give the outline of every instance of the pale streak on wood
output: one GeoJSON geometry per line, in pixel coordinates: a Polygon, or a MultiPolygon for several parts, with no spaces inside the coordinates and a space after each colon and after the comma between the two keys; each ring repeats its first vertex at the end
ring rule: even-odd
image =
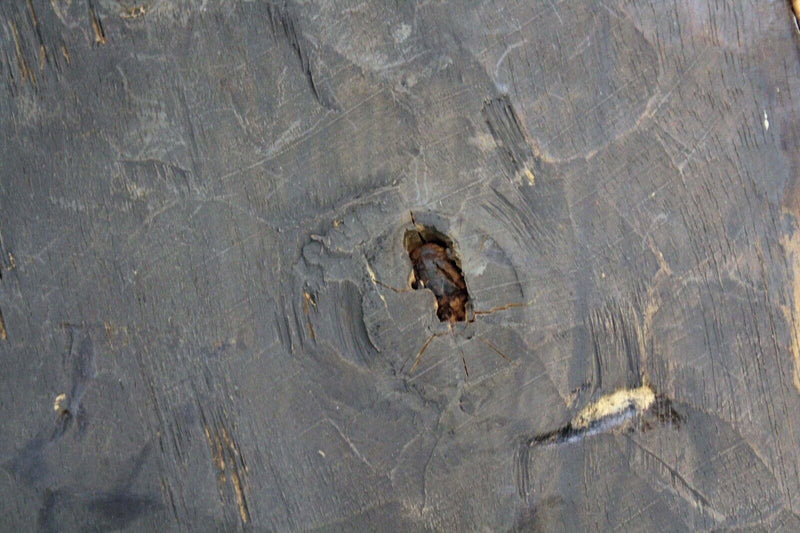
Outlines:
{"type": "MultiPolygon", "coordinates": [[[[798,320],[800,313],[800,234],[797,230],[790,235],[782,237],[781,242],[788,257],[792,276],[792,291],[790,305],[781,306],[786,322],[790,325],[791,335],[791,344],[790,348],[792,359],[792,381],[795,389],[800,395],[800,324],[798,320]]],[[[795,5],[800,4],[800,0],[795,0],[795,5]]]]}
{"type": "Polygon", "coordinates": [[[587,406],[578,413],[571,422],[571,426],[576,429],[586,428],[595,421],[620,414],[632,407],[641,413],[649,408],[655,400],[655,395],[652,389],[646,385],[633,389],[623,389],[602,397],[597,401],[587,406]]]}

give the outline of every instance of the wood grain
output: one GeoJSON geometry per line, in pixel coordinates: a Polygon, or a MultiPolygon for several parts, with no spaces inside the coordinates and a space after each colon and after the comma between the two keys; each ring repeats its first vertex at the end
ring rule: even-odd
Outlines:
{"type": "Polygon", "coordinates": [[[425,2],[274,0],[263,2],[29,0],[0,2],[0,471],[0,524],[4,530],[564,530],[800,530],[800,82],[800,39],[791,4],[784,0],[425,2]],[[412,267],[403,234],[415,224],[435,228],[453,240],[476,319],[450,325],[437,319],[432,292],[408,290],[412,267]],[[559,434],[605,398],[615,407],[567,438],[532,446],[538,436],[559,434]],[[647,405],[626,400],[625,391],[649,391],[647,405]],[[418,367],[408,372],[418,351],[431,338],[418,367]]]}

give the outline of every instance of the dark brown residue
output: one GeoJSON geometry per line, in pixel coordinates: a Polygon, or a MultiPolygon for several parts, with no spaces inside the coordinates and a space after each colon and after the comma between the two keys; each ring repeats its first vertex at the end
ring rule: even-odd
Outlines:
{"type": "Polygon", "coordinates": [[[466,321],[468,317],[469,296],[459,260],[453,248],[452,241],[444,235],[433,229],[418,227],[405,233],[405,244],[413,266],[412,285],[413,289],[429,289],[434,293],[437,302],[436,315],[442,322],[457,322],[466,321]]]}
{"type": "Polygon", "coordinates": [[[684,416],[674,409],[672,401],[666,395],[658,394],[653,404],[648,410],[642,420],[640,426],[641,431],[646,432],[658,426],[665,426],[679,428],[684,421],[684,416]]]}

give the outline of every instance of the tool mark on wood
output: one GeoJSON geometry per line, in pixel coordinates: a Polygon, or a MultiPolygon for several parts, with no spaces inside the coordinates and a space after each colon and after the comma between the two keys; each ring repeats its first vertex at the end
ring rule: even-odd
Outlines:
{"type": "Polygon", "coordinates": [[[89,15],[92,28],[94,36],[94,43],[97,45],[103,45],[107,43],[107,39],[103,28],[102,23],[97,16],[92,2],[89,2],[89,15]]]}
{"type": "Polygon", "coordinates": [[[623,389],[602,397],[597,401],[584,407],[566,426],[544,434],[536,436],[529,440],[529,446],[571,443],[576,442],[590,436],[615,430],[622,427],[628,420],[648,414],[648,418],[640,418],[638,428],[645,431],[654,427],[654,422],[665,423],[676,426],[680,424],[682,418],[673,408],[670,400],[662,396],[657,396],[649,386],[644,386],[633,389],[623,389]]]}
{"type": "Polygon", "coordinates": [[[303,38],[296,21],[296,17],[290,10],[290,6],[286,0],[270,2],[267,6],[272,32],[277,36],[280,30],[287,39],[290,45],[294,50],[300,62],[304,74],[314,97],[319,104],[329,109],[334,109],[333,103],[322,94],[315,80],[308,51],[309,45],[303,38]]]}
{"type": "Polygon", "coordinates": [[[529,491],[528,482],[529,455],[532,449],[542,446],[552,446],[572,444],[592,436],[604,433],[622,431],[628,433],[635,431],[646,432],[658,426],[680,427],[685,418],[673,408],[672,400],[663,395],[657,395],[648,385],[632,389],[623,389],[602,397],[597,401],[586,406],[567,424],[561,428],[531,437],[523,438],[516,453],[516,480],[518,492],[521,498],[527,499],[529,491]]]}
{"type": "Polygon", "coordinates": [[[224,487],[229,479],[242,524],[248,524],[250,516],[245,490],[244,477],[248,469],[236,443],[223,422],[219,420],[208,421],[203,410],[199,409],[203,420],[203,428],[210,450],[213,463],[217,471],[218,487],[222,502],[226,499],[224,487]]]}
{"type": "Polygon", "coordinates": [[[501,155],[502,162],[512,177],[524,177],[531,186],[535,183],[535,177],[531,167],[535,167],[538,157],[533,148],[525,128],[523,124],[513,107],[509,97],[504,95],[484,100],[482,113],[501,155]]]}
{"type": "Polygon", "coordinates": [[[39,69],[41,72],[48,61],[47,52],[41,30],[39,25],[38,18],[33,5],[32,0],[27,0],[27,4],[30,16],[30,20],[37,38],[38,46],[38,51],[39,69]]]}
{"type": "Polygon", "coordinates": [[[9,25],[11,29],[15,47],[15,53],[21,81],[23,84],[26,80],[30,80],[31,84],[36,88],[38,88],[37,80],[33,71],[28,65],[25,56],[17,27],[13,21],[9,21],[9,25]]]}
{"type": "Polygon", "coordinates": [[[308,291],[304,291],[303,296],[302,308],[303,312],[306,317],[306,323],[308,331],[312,341],[316,341],[315,333],[310,318],[310,309],[313,307],[316,311],[317,304],[313,296],[308,291]]]}
{"type": "MultiPolygon", "coordinates": [[[[645,414],[656,402],[656,397],[652,389],[646,386],[635,389],[624,389],[602,397],[597,401],[584,407],[568,424],[556,430],[535,436],[528,441],[528,446],[560,444],[576,442],[590,436],[616,429],[635,416],[645,414]]],[[[669,401],[664,398],[659,401],[658,418],[677,422],[681,419],[673,410],[669,401]]]]}

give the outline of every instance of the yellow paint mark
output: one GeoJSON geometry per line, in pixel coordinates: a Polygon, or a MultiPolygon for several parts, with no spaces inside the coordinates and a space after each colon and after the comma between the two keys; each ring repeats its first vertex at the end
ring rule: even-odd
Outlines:
{"type": "Polygon", "coordinates": [[[66,407],[67,396],[65,393],[61,393],[55,398],[53,406],[53,410],[56,412],[62,412],[66,407]]]}
{"type": "Polygon", "coordinates": [[[4,320],[1,312],[0,315],[0,340],[6,340],[7,338],[7,332],[5,326],[4,320]]]}
{"type": "Polygon", "coordinates": [[[800,0],[792,0],[792,9],[798,25],[800,25],[800,0]]]}
{"type": "Polygon", "coordinates": [[[70,56],[68,51],[65,45],[61,44],[61,49],[62,55],[66,61],[67,65],[71,64],[70,63],[70,56]]]}
{"type": "Polygon", "coordinates": [[[527,179],[530,185],[534,185],[535,181],[535,177],[531,170],[526,166],[524,167],[524,171],[523,173],[527,179]]]}
{"type": "Polygon", "coordinates": [[[623,389],[602,397],[596,402],[587,406],[572,419],[571,424],[573,429],[587,428],[593,422],[611,416],[617,415],[632,407],[641,412],[647,410],[655,400],[655,394],[649,386],[643,386],[635,389],[623,389]]]}

